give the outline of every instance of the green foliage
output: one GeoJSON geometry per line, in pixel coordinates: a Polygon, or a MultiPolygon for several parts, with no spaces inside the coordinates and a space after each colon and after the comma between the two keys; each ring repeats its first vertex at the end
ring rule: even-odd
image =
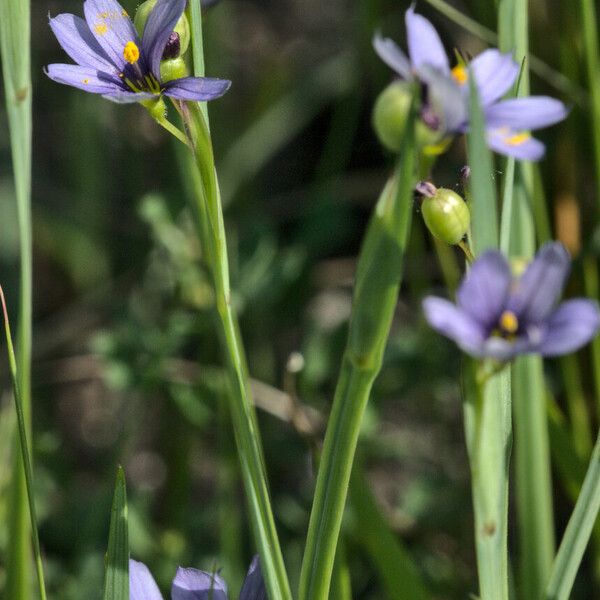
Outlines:
{"type": "Polygon", "coordinates": [[[125,475],[123,469],[118,467],[111,512],[108,545],[105,562],[105,574],[103,600],[129,600],[129,548],[128,515],[125,475]]]}

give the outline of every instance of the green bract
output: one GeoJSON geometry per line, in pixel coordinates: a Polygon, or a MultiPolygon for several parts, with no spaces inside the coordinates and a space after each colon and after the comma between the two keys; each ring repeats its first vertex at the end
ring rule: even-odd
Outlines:
{"type": "Polygon", "coordinates": [[[451,245],[458,244],[467,232],[470,224],[470,210],[464,200],[456,193],[450,189],[438,188],[434,195],[430,197],[426,196],[423,200],[422,207],[423,218],[430,232],[437,238],[451,245]]]}
{"type": "MultiPolygon", "coordinates": [[[[409,113],[413,95],[413,87],[409,82],[397,81],[392,83],[381,92],[375,103],[372,116],[373,127],[381,143],[389,150],[397,153],[401,147],[405,126],[409,113]]],[[[416,128],[416,140],[418,147],[422,149],[428,146],[433,146],[439,144],[442,138],[442,134],[431,129],[421,121],[417,121],[416,128]]]]}
{"type": "MultiPolygon", "coordinates": [[[[146,0],[137,9],[134,19],[134,25],[140,37],[142,37],[147,20],[150,13],[158,0],[146,0]]],[[[189,46],[190,40],[190,29],[188,20],[184,11],[174,29],[175,32],[179,35],[180,47],[179,56],[183,56],[186,52],[189,46]]]]}

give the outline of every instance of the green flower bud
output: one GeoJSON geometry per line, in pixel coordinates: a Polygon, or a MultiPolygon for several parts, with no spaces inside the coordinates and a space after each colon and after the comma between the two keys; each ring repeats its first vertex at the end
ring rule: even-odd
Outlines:
{"type": "Polygon", "coordinates": [[[433,236],[451,245],[459,243],[468,231],[470,223],[470,210],[465,201],[456,193],[450,189],[440,188],[436,189],[432,186],[432,194],[424,197],[421,208],[424,220],[429,230],[433,236]]]}
{"type": "MultiPolygon", "coordinates": [[[[382,91],[375,103],[372,116],[373,127],[381,143],[389,150],[397,153],[401,147],[404,131],[412,100],[413,93],[411,84],[401,81],[395,81],[382,91]]],[[[439,144],[442,139],[442,132],[431,129],[420,118],[416,125],[416,138],[417,146],[422,149],[439,144]]]]}
{"type": "MultiPolygon", "coordinates": [[[[174,30],[179,36],[179,56],[183,56],[186,52],[189,46],[190,40],[190,27],[185,12],[184,12],[175,26],[174,30]]],[[[146,23],[150,13],[154,7],[157,0],[146,0],[137,9],[134,19],[134,25],[140,37],[142,37],[146,23]]],[[[171,56],[168,58],[175,58],[171,56]]]]}
{"type": "Polygon", "coordinates": [[[161,61],[160,66],[160,74],[161,82],[165,83],[177,79],[185,77],[188,75],[187,67],[183,58],[177,58],[161,61]]]}

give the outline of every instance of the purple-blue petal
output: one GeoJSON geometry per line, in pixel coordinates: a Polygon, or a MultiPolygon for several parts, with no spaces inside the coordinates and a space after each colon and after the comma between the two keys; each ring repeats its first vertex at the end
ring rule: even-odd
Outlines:
{"type": "Polygon", "coordinates": [[[225,94],[231,85],[231,81],[213,78],[207,78],[185,77],[168,82],[164,86],[164,94],[168,96],[181,100],[187,100],[206,101],[218,98],[225,94]]]}
{"type": "Polygon", "coordinates": [[[415,13],[412,7],[406,11],[405,17],[409,55],[412,66],[416,69],[424,65],[429,65],[436,68],[445,74],[449,74],[449,62],[444,48],[440,38],[432,24],[423,16],[415,13]]]}
{"type": "Polygon", "coordinates": [[[458,346],[466,352],[476,357],[481,356],[485,339],[485,332],[479,323],[470,315],[447,300],[431,296],[424,299],[423,306],[426,319],[435,330],[456,342],[458,346]]]}
{"type": "Polygon", "coordinates": [[[504,54],[496,49],[487,49],[471,61],[469,68],[477,85],[481,105],[485,107],[502,97],[511,87],[514,83],[519,73],[519,66],[513,59],[510,53],[504,54]]]}
{"type": "Polygon", "coordinates": [[[142,37],[142,50],[151,71],[157,77],[160,73],[160,64],[163,53],[169,37],[182,14],[185,8],[186,0],[158,0],[149,15],[146,23],[142,37]]]}
{"type": "Polygon", "coordinates": [[[116,0],[85,0],[84,5],[85,18],[91,32],[106,53],[119,70],[123,69],[126,63],[123,54],[126,44],[132,40],[139,48],[140,44],[138,36],[128,14],[116,0]]]}
{"type": "Polygon", "coordinates": [[[491,128],[497,128],[506,127],[516,131],[540,129],[552,125],[565,119],[569,112],[566,106],[559,100],[545,96],[530,96],[532,97],[517,98],[505,100],[495,103],[485,109],[485,117],[487,126],[491,128]]]}
{"type": "Polygon", "coordinates": [[[257,554],[253,559],[251,563],[239,596],[239,600],[267,600],[266,588],[260,567],[260,562],[259,557],[257,554]]]}
{"type": "Polygon", "coordinates": [[[545,334],[536,350],[545,356],[557,356],[573,352],[589,342],[597,333],[600,327],[600,312],[596,303],[586,299],[573,299],[563,303],[550,315],[545,323],[545,334]]]}
{"type": "Polygon", "coordinates": [[[448,76],[441,73],[435,68],[430,65],[423,65],[417,69],[418,78],[426,85],[425,101],[429,107],[442,121],[441,126],[444,132],[449,133],[461,132],[468,116],[466,99],[457,83],[448,76]]]}
{"type": "Polygon", "coordinates": [[[532,344],[527,336],[520,336],[514,340],[509,340],[496,336],[490,336],[484,343],[481,356],[494,359],[500,362],[507,362],[519,354],[528,353],[534,351],[532,344]]]}
{"type": "Polygon", "coordinates": [[[373,47],[380,58],[401,77],[406,80],[411,79],[411,67],[408,58],[395,42],[388,38],[384,38],[377,32],[373,39],[373,47]]]}
{"type": "Polygon", "coordinates": [[[108,73],[92,68],[69,64],[51,64],[46,68],[45,72],[48,77],[57,82],[75,87],[91,93],[108,94],[123,93],[123,88],[120,83],[119,79],[108,73]]]}
{"type": "Polygon", "coordinates": [[[549,316],[561,293],[569,272],[570,264],[570,257],[564,246],[557,242],[549,242],[542,247],[517,282],[506,307],[515,314],[521,323],[533,324],[541,323],[549,316]]]}
{"type": "Polygon", "coordinates": [[[70,57],[79,65],[109,72],[115,71],[115,66],[91,33],[85,21],[74,15],[65,13],[49,19],[50,26],[60,45],[70,57]]]}
{"type": "Polygon", "coordinates": [[[129,564],[129,596],[130,600],[163,600],[162,596],[149,570],[143,563],[130,559],[129,564]]]}
{"type": "Polygon", "coordinates": [[[218,575],[191,568],[183,568],[179,567],[177,571],[176,575],[172,583],[171,594],[171,600],[227,600],[227,587],[222,578],[218,575]]]}
{"type": "Polygon", "coordinates": [[[140,92],[136,93],[127,91],[121,90],[102,95],[106,99],[119,104],[131,104],[159,98],[157,95],[150,92],[140,92]]]}
{"type": "Polygon", "coordinates": [[[503,155],[512,157],[518,160],[538,161],[545,155],[545,147],[543,143],[527,133],[514,131],[506,128],[493,128],[487,130],[486,134],[488,146],[496,152],[503,155]]]}
{"type": "Polygon", "coordinates": [[[469,272],[463,280],[457,292],[457,304],[462,310],[470,315],[488,331],[495,326],[506,305],[512,281],[510,267],[505,257],[499,251],[489,250],[482,254],[473,264],[469,272]]]}

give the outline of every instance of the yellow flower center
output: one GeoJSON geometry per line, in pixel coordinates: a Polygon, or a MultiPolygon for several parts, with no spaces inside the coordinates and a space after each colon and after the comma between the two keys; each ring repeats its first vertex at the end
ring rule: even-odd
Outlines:
{"type": "Polygon", "coordinates": [[[519,325],[518,319],[515,314],[511,311],[504,311],[500,317],[499,323],[502,330],[509,334],[513,334],[517,332],[519,325]]]}
{"type": "Polygon", "coordinates": [[[517,134],[516,134],[506,138],[504,141],[509,145],[513,146],[517,146],[521,145],[531,138],[530,134],[526,132],[522,132],[517,134]]]}
{"type": "Polygon", "coordinates": [[[140,54],[139,48],[133,41],[129,41],[125,46],[123,53],[124,58],[127,62],[131,64],[135,64],[139,60],[140,54]]]}
{"type": "Polygon", "coordinates": [[[456,65],[451,71],[452,76],[459,85],[464,85],[468,80],[468,73],[466,68],[462,65],[456,65]]]}

